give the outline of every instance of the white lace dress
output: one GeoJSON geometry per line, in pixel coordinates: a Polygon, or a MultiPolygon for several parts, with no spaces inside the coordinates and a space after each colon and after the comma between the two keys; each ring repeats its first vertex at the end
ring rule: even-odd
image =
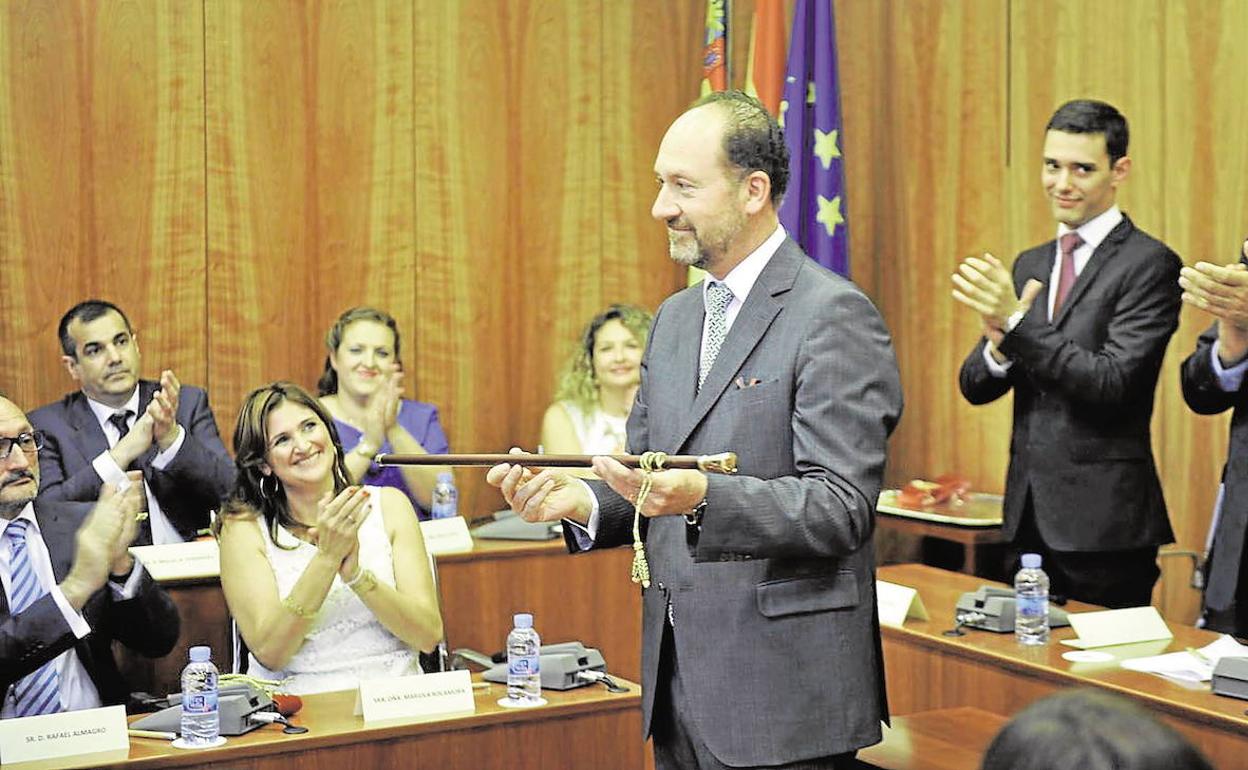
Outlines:
{"type": "MultiPolygon", "coordinates": [[[[302,645],[282,671],[270,671],[250,655],[248,673],[261,678],[285,680],[282,690],[296,695],[355,688],[361,679],[392,677],[420,673],[418,655],[382,626],[365,604],[336,576],[327,597],[315,617],[302,645]]],[[[370,486],[371,500],[368,514],[359,531],[361,567],[372,571],[378,581],[395,586],[391,545],[385,531],[380,502],[381,490],[370,486]]],[[[315,546],[297,538],[286,529],[279,527],[278,536],[283,545],[295,545],[293,550],[276,547],[261,521],[269,561],[273,568],[280,597],[285,599],[317,551],[315,546]]]]}
{"type": "Polygon", "coordinates": [[[587,415],[572,401],[561,401],[560,404],[569,416],[581,445],[583,454],[620,454],[625,451],[627,418],[609,415],[597,408],[587,415]]]}

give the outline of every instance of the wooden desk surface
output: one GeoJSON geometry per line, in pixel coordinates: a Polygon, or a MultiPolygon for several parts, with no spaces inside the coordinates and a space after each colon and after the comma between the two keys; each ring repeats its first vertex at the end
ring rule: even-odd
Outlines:
{"type": "Polygon", "coordinates": [[[883,770],[978,770],[988,745],[1008,720],[1003,716],[972,707],[958,707],[893,717],[891,727],[885,727],[883,742],[859,751],[858,760],[867,767],[883,770]]]}
{"type": "Polygon", "coordinates": [[[165,740],[132,738],[128,757],[100,763],[98,758],[22,764],[19,770],[51,770],[55,768],[107,767],[116,769],[242,767],[260,770],[296,767],[347,769],[384,767],[423,767],[449,770],[494,767],[505,761],[509,768],[544,770],[552,767],[639,768],[642,764],[639,685],[617,678],[630,692],[615,695],[596,685],[563,692],[543,691],[549,705],[530,709],[509,709],[496,704],[507,693],[504,684],[475,692],[476,714],[425,722],[368,726],[353,712],[355,691],[347,691],[305,696],[303,709],[291,721],[310,729],[305,735],[285,735],[278,725],[268,725],[244,735],[229,738],[224,747],[194,751],[178,750],[165,740]]]}
{"type": "MultiPolygon", "coordinates": [[[[1072,628],[1054,629],[1049,646],[1027,647],[1017,644],[1012,635],[973,630],[960,637],[945,637],[941,632],[954,626],[953,608],[959,595],[986,583],[980,578],[920,565],[891,565],[878,569],[878,578],[917,589],[931,618],[927,621],[907,620],[902,627],[883,627],[886,672],[891,713],[899,714],[969,705],[1009,717],[1039,697],[1072,686],[1089,686],[1111,691],[1129,698],[1160,715],[1191,738],[1218,766],[1237,766],[1248,743],[1247,702],[1211,694],[1208,683],[1192,688],[1158,676],[1120,668],[1120,658],[1200,647],[1216,639],[1216,633],[1170,624],[1175,637],[1169,642],[1146,643],[1147,651],[1131,654],[1120,648],[1103,648],[1118,658],[1103,664],[1070,663],[1060,656],[1071,649],[1059,642],[1076,636],[1072,628]]],[[[1102,608],[1071,601],[1066,609],[1074,613],[1102,608]]]]}

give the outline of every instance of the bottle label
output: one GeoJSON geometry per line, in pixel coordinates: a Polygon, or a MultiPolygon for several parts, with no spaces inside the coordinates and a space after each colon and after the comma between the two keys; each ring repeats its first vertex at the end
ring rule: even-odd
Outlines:
{"type": "Polygon", "coordinates": [[[509,674],[513,676],[526,676],[539,673],[540,665],[540,657],[536,655],[522,656],[514,656],[509,657],[509,674]]]}
{"type": "Polygon", "coordinates": [[[1047,601],[1047,597],[1019,596],[1016,603],[1017,612],[1020,617],[1033,618],[1037,619],[1043,616],[1046,609],[1047,601]]]}
{"type": "Polygon", "coordinates": [[[183,711],[191,713],[212,713],[218,711],[218,693],[214,691],[203,692],[184,695],[183,700],[183,711]]]}

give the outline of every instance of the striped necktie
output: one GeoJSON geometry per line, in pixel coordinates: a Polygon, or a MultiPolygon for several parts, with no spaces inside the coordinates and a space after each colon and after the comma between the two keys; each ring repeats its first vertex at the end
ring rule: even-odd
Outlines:
{"type": "MultiPolygon", "coordinates": [[[[26,538],[29,520],[17,519],[10,522],[5,532],[10,548],[10,615],[18,615],[48,592],[42,586],[30,561],[26,538]]],[[[60,712],[62,710],[56,659],[49,661],[32,673],[18,680],[14,686],[14,694],[16,703],[15,714],[20,717],[60,712]]]]}
{"type": "Polygon", "coordinates": [[[731,290],[725,283],[712,281],[706,286],[706,314],[707,318],[706,335],[704,340],[699,369],[698,388],[700,390],[721,348],[727,334],[726,311],[734,296],[731,290]]]}

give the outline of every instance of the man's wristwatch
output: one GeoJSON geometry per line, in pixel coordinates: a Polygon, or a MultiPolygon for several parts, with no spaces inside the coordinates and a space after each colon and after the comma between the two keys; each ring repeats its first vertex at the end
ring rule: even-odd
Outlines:
{"type": "Polygon", "coordinates": [[[691,526],[700,527],[704,513],[707,507],[707,498],[704,498],[688,512],[684,514],[685,522],[691,526]]]}

